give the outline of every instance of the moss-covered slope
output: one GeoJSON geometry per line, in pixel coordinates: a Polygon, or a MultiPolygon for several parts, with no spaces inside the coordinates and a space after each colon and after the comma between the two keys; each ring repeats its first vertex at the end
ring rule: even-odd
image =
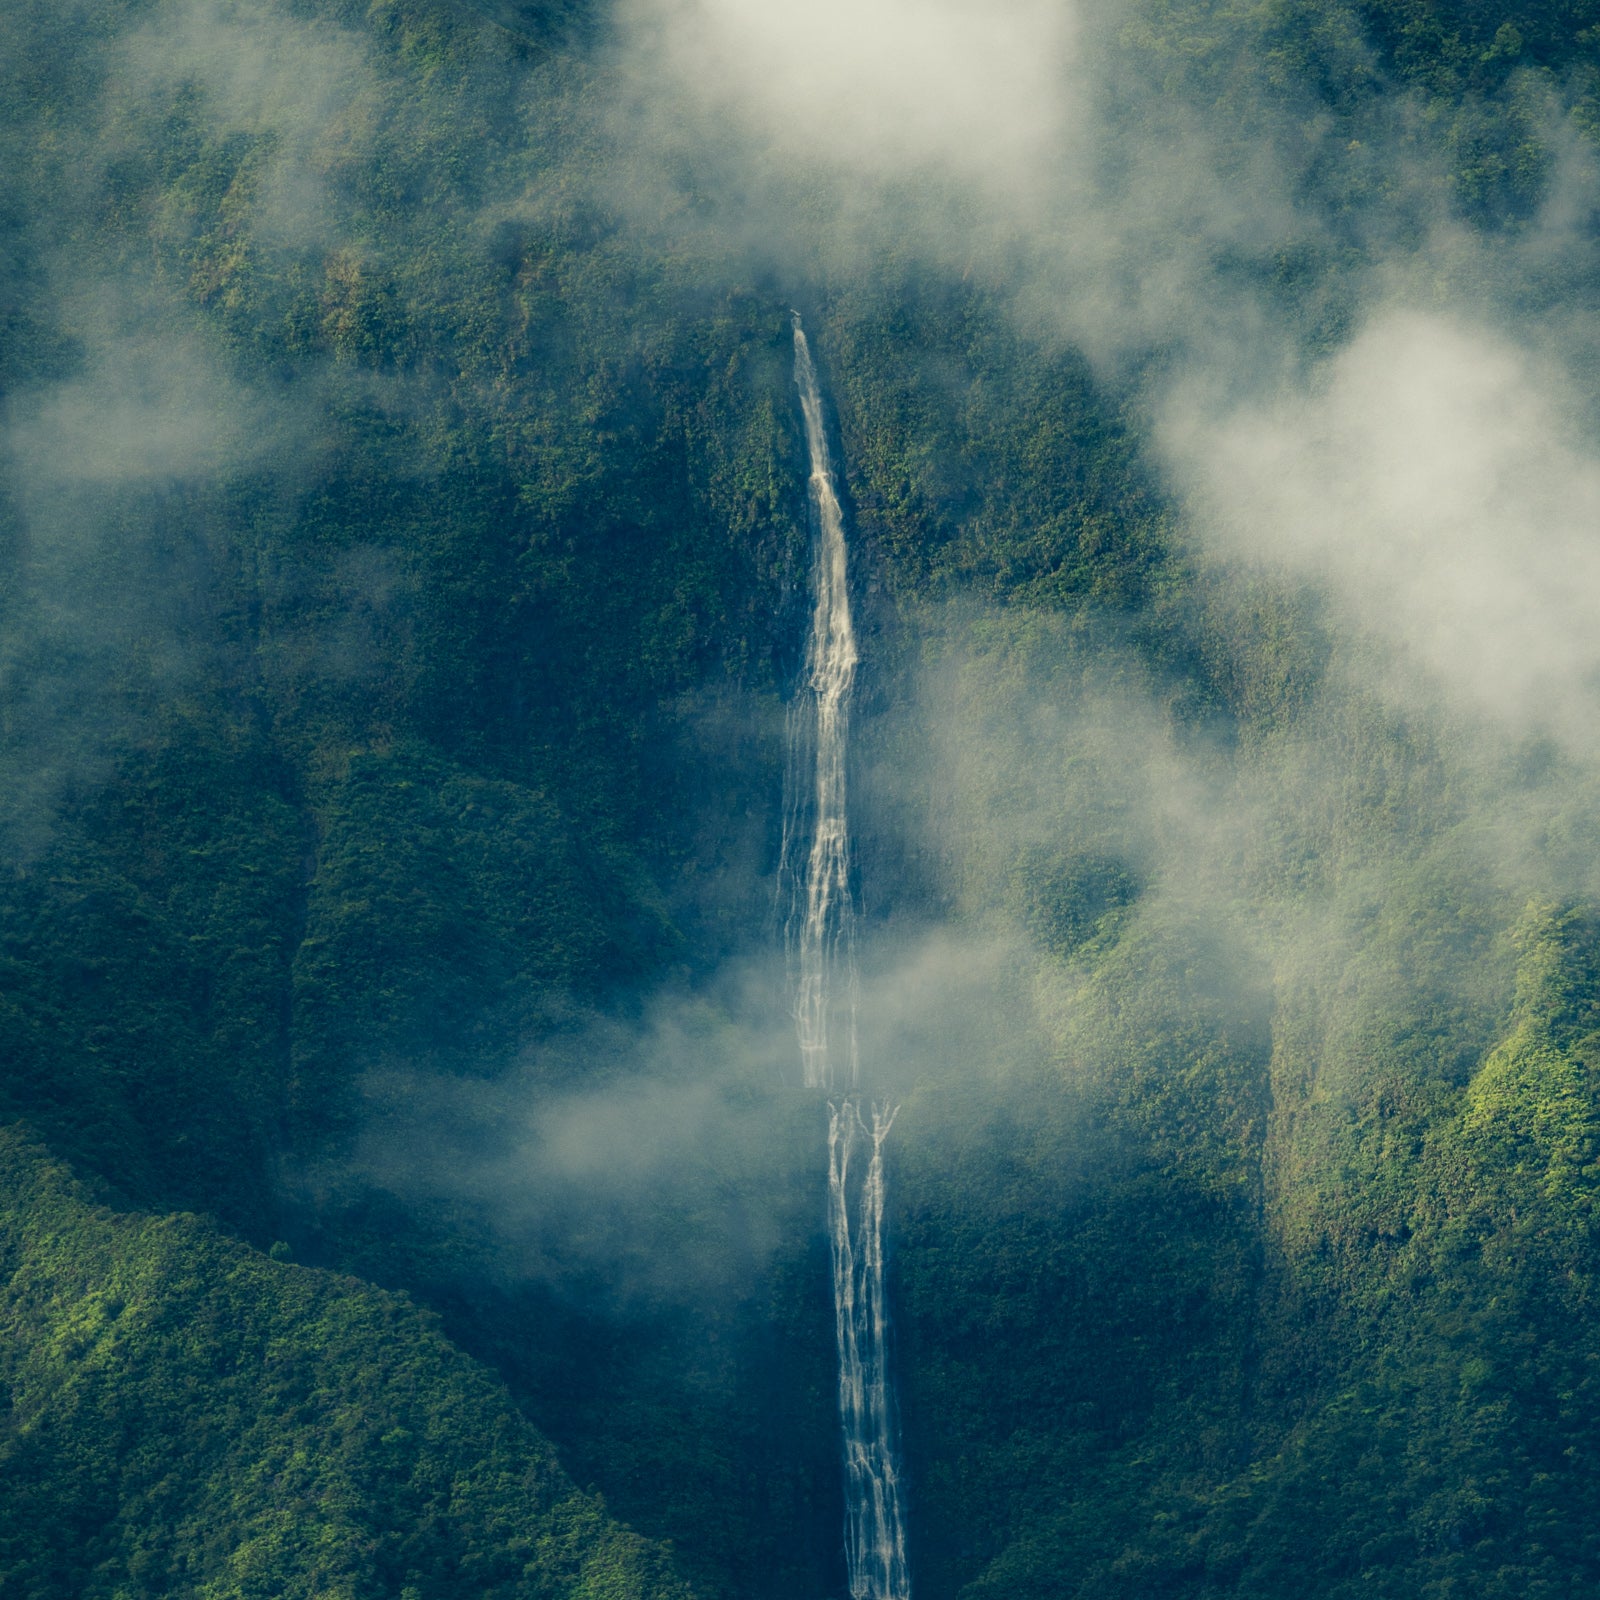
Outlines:
{"type": "Polygon", "coordinates": [[[0,1568],[6,1592],[22,1596],[396,1596],[685,1597],[661,1550],[616,1525],[595,1497],[578,1492],[490,1374],[452,1349],[429,1313],[356,1280],[270,1258],[225,1237],[201,1217],[112,1212],[97,1204],[35,1144],[12,1127],[0,1135],[0,1376],[7,1404],[0,1440],[0,1568]]]}

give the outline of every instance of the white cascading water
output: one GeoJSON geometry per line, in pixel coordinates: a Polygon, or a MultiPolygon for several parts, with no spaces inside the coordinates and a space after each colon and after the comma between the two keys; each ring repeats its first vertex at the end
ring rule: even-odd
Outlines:
{"type": "MultiPolygon", "coordinates": [[[[789,787],[783,855],[791,897],[789,927],[794,969],[794,1008],[805,1086],[826,1091],[855,1091],[861,1086],[856,1029],[855,910],[850,888],[846,766],[850,696],[859,659],[850,610],[845,529],[829,453],[820,389],[800,317],[793,315],[795,367],[810,460],[809,496],[814,525],[813,608],[801,691],[790,717],[789,787]]],[[[835,1311],[846,1512],[845,1549],[851,1600],[909,1600],[910,1584],[887,1355],[888,1324],[884,1256],[885,1172],[883,1150],[896,1110],[847,1093],[828,1104],[828,1211],[835,1311]]]]}
{"type": "Polygon", "coordinates": [[[829,1105],[829,1213],[839,1370],[839,1400],[845,1473],[847,1567],[851,1600],[908,1600],[910,1589],[887,1357],[887,1315],[883,1250],[885,1185],[883,1146],[895,1116],[893,1107],[871,1105],[868,1122],[857,1099],[829,1105]],[[867,1167],[859,1181],[855,1227],[851,1226],[852,1159],[863,1146],[867,1147],[867,1167]]]}
{"type": "Polygon", "coordinates": [[[783,851],[797,904],[789,919],[796,927],[795,1013],[805,1087],[828,1089],[860,1086],[855,1031],[854,909],[850,889],[845,765],[851,692],[859,659],[849,603],[847,553],[842,513],[831,466],[819,385],[799,316],[794,314],[795,381],[800,393],[810,463],[809,498],[814,523],[813,610],[806,650],[802,691],[790,715],[790,784],[793,794],[783,851]],[[811,836],[802,863],[797,845],[807,830],[811,836]]]}

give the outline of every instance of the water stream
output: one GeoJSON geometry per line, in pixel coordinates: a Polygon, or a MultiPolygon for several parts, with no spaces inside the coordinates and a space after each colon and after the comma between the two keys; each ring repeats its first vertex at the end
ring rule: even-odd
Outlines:
{"type": "Polygon", "coordinates": [[[863,1100],[856,1025],[858,995],[846,780],[850,702],[859,656],[850,608],[847,540],[825,427],[820,387],[800,317],[793,315],[795,378],[801,401],[810,463],[809,496],[813,524],[812,611],[801,688],[790,715],[789,791],[784,838],[784,876],[790,887],[794,1010],[804,1085],[828,1093],[828,1211],[839,1378],[838,1395],[844,1463],[846,1563],[851,1600],[909,1600],[910,1586],[890,1372],[884,1253],[885,1147],[896,1108],[863,1100]]]}
{"type": "Polygon", "coordinates": [[[794,1003],[804,1083],[810,1089],[858,1088],[860,1075],[855,1033],[856,988],[846,778],[850,699],[859,658],[848,592],[848,549],[826,434],[820,389],[800,317],[794,314],[795,381],[800,394],[810,464],[809,497],[813,523],[812,613],[800,692],[790,712],[789,733],[790,806],[784,848],[796,906],[789,922],[795,931],[794,1003]]]}

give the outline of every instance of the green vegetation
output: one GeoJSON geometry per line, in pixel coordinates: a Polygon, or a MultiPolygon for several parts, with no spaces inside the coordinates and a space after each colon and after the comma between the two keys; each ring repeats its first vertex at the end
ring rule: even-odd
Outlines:
{"type": "MultiPolygon", "coordinates": [[[[805,616],[804,462],[789,380],[789,303],[804,304],[837,417],[868,655],[859,726],[863,896],[900,1008],[892,1218],[898,1361],[920,1597],[1555,1597],[1600,1588],[1595,1207],[1600,1160],[1600,962],[1592,802],[1580,770],[1532,741],[1486,752],[1448,715],[1396,710],[1360,642],[1275,578],[1216,568],[1164,493],[1148,447],[1163,348],[1098,362],[1034,326],[990,266],[961,276],[904,251],[830,247],[795,265],[752,180],[751,214],[614,110],[631,96],[590,7],[444,0],[16,0],[0,23],[0,376],[9,428],[0,503],[0,1596],[703,1596],[816,1600],[842,1581],[816,1108],[784,1093],[768,1038],[782,1002],[763,968],[781,798],[782,706],[805,616]],[[577,1149],[533,1136],[626,1098],[642,1074],[664,1095],[577,1149]]],[[[1425,292],[1510,310],[1582,304],[1594,270],[1556,252],[1541,205],[1599,128],[1596,6],[1144,0],[1119,20],[1114,58],[1140,88],[1106,113],[1127,145],[1197,127],[1235,180],[1267,149],[1286,179],[1280,232],[1194,244],[1219,300],[1254,295],[1310,361],[1348,336],[1373,279],[1433,233],[1448,241],[1425,292]]]]}
{"type": "MultiPolygon", "coordinates": [[[[1139,822],[1105,815],[1102,772],[1067,774],[1046,825],[1059,854],[1043,868],[1032,845],[1010,879],[972,871],[965,880],[1035,897],[1065,881],[1100,915],[1056,939],[1035,982],[1049,1044],[993,1071],[989,1084],[926,1080],[909,1098],[900,1165],[899,1269],[907,1439],[920,1472],[916,1547],[935,1593],[1284,1596],[1311,1582],[1328,1595],[1575,1594],[1597,1581],[1586,1508],[1594,1492],[1591,1283],[1598,1244],[1587,1188],[1595,1177],[1594,932],[1587,919],[1538,904],[1521,911],[1481,875],[1475,843],[1423,818],[1420,847],[1390,837],[1381,855],[1389,881],[1358,880],[1268,966],[1248,920],[1306,904],[1272,892],[1236,901],[1235,942],[1218,942],[1215,901],[1199,921],[1169,878],[1165,900],[1129,915],[1127,867],[1107,868],[1108,832],[1137,860],[1139,822]]],[[[1004,818],[1004,732],[971,756],[986,815],[1004,818]]],[[[1003,724],[1008,693],[981,659],[982,703],[1003,724]]],[[[1257,774],[1284,810],[1295,774],[1274,765],[1257,774]]],[[[1081,759],[1104,733],[1090,728],[1062,740],[1081,759]]]]}
{"type": "Polygon", "coordinates": [[[688,1594],[669,1574],[665,1552],[611,1522],[597,1498],[577,1492],[489,1374],[447,1345],[432,1314],[354,1280],[264,1257],[193,1216],[118,1214],[94,1205],[62,1168],[10,1132],[0,1143],[0,1208],[6,1280],[0,1300],[0,1380],[9,1406],[0,1445],[5,1514],[0,1530],[0,1569],[7,1592],[33,1596],[358,1597],[573,1596],[591,1600],[688,1594]]]}

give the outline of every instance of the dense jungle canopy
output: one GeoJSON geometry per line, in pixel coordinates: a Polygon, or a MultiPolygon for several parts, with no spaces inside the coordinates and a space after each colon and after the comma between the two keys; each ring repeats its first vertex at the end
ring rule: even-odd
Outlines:
{"type": "Polygon", "coordinates": [[[864,656],[855,745],[863,1060],[894,1099],[890,1278],[914,1580],[919,1600],[1552,1600],[1600,1594],[1600,11],[1597,0],[1150,0],[765,6],[730,0],[6,0],[0,47],[0,1596],[5,1600],[822,1600],[845,1584],[817,1099],[797,1091],[772,896],[809,570],[805,448],[791,374],[790,309],[811,329],[843,477],[864,656]]]}

